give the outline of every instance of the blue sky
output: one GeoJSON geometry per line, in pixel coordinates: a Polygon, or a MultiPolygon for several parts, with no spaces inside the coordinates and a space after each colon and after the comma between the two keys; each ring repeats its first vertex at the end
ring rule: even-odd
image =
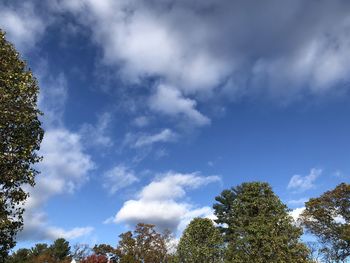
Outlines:
{"type": "Polygon", "coordinates": [[[46,134],[40,150],[44,158],[37,168],[41,171],[35,188],[27,188],[31,195],[27,203],[23,230],[18,237],[20,247],[65,236],[71,242],[116,244],[118,235],[138,222],[154,223],[163,228],[170,228],[178,236],[191,218],[198,216],[213,217],[212,204],[222,190],[246,181],[267,181],[286,204],[297,213],[308,198],[318,195],[340,183],[349,180],[350,133],[349,74],[350,63],[349,4],[343,1],[268,1],[252,3],[245,1],[182,0],[178,1],[98,0],[8,1],[0,2],[0,27],[7,32],[7,38],[15,45],[37,77],[41,88],[39,105],[44,114],[42,119],[46,134]]]}

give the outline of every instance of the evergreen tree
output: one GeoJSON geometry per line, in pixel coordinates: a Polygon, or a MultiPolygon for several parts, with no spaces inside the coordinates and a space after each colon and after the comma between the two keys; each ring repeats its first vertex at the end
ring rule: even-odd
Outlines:
{"type": "Polygon", "coordinates": [[[293,224],[293,220],[288,213],[288,209],[274,193],[268,183],[255,182],[250,183],[245,183],[229,190],[225,190],[220,196],[216,197],[217,202],[214,206],[215,214],[218,218],[216,222],[222,225],[222,230],[225,236],[228,246],[227,252],[225,258],[227,262],[244,263],[248,262],[265,263],[280,263],[289,262],[298,263],[309,262],[308,258],[309,254],[306,246],[300,243],[299,239],[302,234],[302,229],[293,224]]]}

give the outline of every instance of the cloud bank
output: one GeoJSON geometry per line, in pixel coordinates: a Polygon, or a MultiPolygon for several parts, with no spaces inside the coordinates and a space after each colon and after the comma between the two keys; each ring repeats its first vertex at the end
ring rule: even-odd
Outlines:
{"type": "Polygon", "coordinates": [[[210,123],[209,117],[201,112],[201,104],[210,99],[219,97],[232,98],[239,96],[259,96],[276,97],[288,100],[307,94],[316,95],[327,93],[335,94],[346,88],[349,80],[350,42],[350,20],[348,16],[350,4],[343,1],[282,1],[272,0],[253,3],[241,0],[229,1],[220,1],[206,0],[202,1],[186,0],[175,1],[169,0],[162,1],[126,0],[117,1],[107,0],[98,1],[90,0],[59,0],[60,12],[71,12],[79,23],[92,29],[92,39],[103,51],[105,64],[114,66],[128,82],[140,83],[150,77],[159,80],[151,90],[149,108],[157,113],[178,117],[182,116],[189,119],[196,125],[202,125],[210,123]]]}

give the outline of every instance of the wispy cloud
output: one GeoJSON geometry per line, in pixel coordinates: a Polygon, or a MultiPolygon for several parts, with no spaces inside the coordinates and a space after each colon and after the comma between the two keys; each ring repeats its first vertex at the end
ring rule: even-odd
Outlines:
{"type": "Polygon", "coordinates": [[[150,147],[155,144],[160,143],[174,142],[177,138],[177,134],[171,130],[169,129],[164,129],[159,132],[154,134],[140,133],[128,133],[125,138],[124,143],[126,145],[132,148],[150,147]]]}
{"type": "Polygon", "coordinates": [[[312,168],[309,174],[309,175],[304,176],[298,175],[294,175],[290,180],[287,188],[290,189],[292,189],[298,191],[305,191],[311,189],[315,187],[315,182],[318,177],[322,174],[322,170],[320,169],[312,168]]]}
{"type": "Polygon", "coordinates": [[[133,184],[134,183],[139,181],[139,180],[136,176],[133,170],[129,168],[124,165],[121,164],[116,166],[110,170],[104,173],[104,180],[103,187],[107,189],[110,194],[114,194],[115,193],[121,189],[133,184]]]}
{"type": "Polygon", "coordinates": [[[86,145],[100,146],[109,147],[113,146],[113,142],[112,138],[108,135],[107,130],[109,127],[111,123],[112,118],[111,113],[107,112],[100,114],[98,117],[97,123],[95,125],[88,123],[83,124],[81,128],[80,133],[82,136],[84,140],[86,145]]]}

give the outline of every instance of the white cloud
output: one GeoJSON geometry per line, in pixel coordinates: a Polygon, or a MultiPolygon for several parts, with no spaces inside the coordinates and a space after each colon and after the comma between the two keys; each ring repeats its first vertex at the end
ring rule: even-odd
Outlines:
{"type": "Polygon", "coordinates": [[[158,112],[171,116],[183,115],[195,124],[199,126],[209,124],[210,120],[205,116],[195,109],[196,105],[196,101],[188,98],[183,97],[178,89],[162,84],[158,86],[156,91],[150,98],[149,104],[151,109],[158,112]]]}
{"type": "MultiPolygon", "coordinates": [[[[289,213],[292,217],[297,224],[299,219],[301,215],[305,210],[307,208],[303,207],[299,207],[299,208],[294,209],[289,213]]],[[[333,219],[335,223],[341,224],[345,224],[346,222],[346,220],[340,215],[335,214],[334,216],[333,214],[333,219]]]]}
{"type": "Polygon", "coordinates": [[[315,182],[317,178],[321,175],[322,171],[323,170],[319,169],[313,168],[312,170],[311,168],[310,174],[306,176],[296,175],[292,176],[292,177],[289,182],[288,187],[288,189],[294,189],[298,191],[303,191],[311,189],[315,187],[315,182]]]}
{"type": "Polygon", "coordinates": [[[108,189],[109,193],[112,194],[116,193],[119,190],[139,181],[139,179],[137,178],[132,170],[123,165],[117,165],[112,169],[108,171],[104,174],[104,181],[105,179],[104,185],[103,183],[104,188],[108,189]]]}
{"type": "Polygon", "coordinates": [[[27,3],[20,5],[12,4],[0,5],[0,23],[9,33],[10,39],[25,47],[30,47],[40,40],[47,25],[46,13],[53,17],[57,16],[59,12],[73,14],[78,23],[91,29],[93,42],[102,48],[105,63],[115,68],[119,75],[129,82],[141,82],[149,77],[158,79],[160,84],[155,93],[151,97],[149,106],[154,112],[176,117],[181,116],[197,125],[204,125],[210,123],[210,119],[198,110],[199,104],[215,97],[244,95],[251,96],[282,96],[286,99],[299,98],[302,93],[317,95],[323,94],[330,90],[333,94],[348,88],[349,74],[350,48],[348,4],[339,0],[330,3],[322,0],[317,6],[304,1],[261,3],[252,6],[242,0],[228,1],[168,1],[122,0],[118,1],[104,0],[55,0],[46,5],[52,8],[48,12],[38,12],[33,4],[27,3]],[[248,11],[252,16],[241,16],[248,11]]]}
{"type": "Polygon", "coordinates": [[[57,195],[74,193],[80,186],[88,180],[88,172],[95,168],[90,156],[83,152],[80,135],[72,133],[65,129],[53,129],[46,131],[41,147],[40,153],[43,157],[43,161],[37,167],[41,173],[36,178],[36,185],[32,188],[27,188],[30,195],[25,204],[24,225],[24,230],[18,234],[20,240],[36,240],[52,238],[52,239],[63,236],[75,238],[80,234],[86,234],[92,231],[91,227],[77,228],[67,231],[57,227],[50,226],[45,214],[42,210],[43,205],[52,197],[57,195]]]}
{"type": "Polygon", "coordinates": [[[198,103],[214,97],[243,95],[254,96],[284,96],[285,99],[298,98],[301,93],[322,94],[326,91],[338,92],[342,88],[346,88],[349,80],[350,42],[348,31],[350,24],[348,17],[348,4],[340,1],[321,1],[317,5],[303,1],[270,1],[270,4],[258,3],[253,6],[245,1],[238,0],[232,1],[168,1],[122,0],[118,1],[104,0],[99,1],[87,0],[59,0],[63,12],[67,11],[73,13],[79,22],[91,29],[93,41],[102,48],[105,63],[115,67],[127,81],[140,82],[148,77],[156,77],[160,84],[150,101],[149,107],[156,112],[176,117],[181,115],[199,125],[209,124],[209,119],[198,110],[198,103]],[[251,16],[242,16],[248,12],[251,16]]]}
{"type": "Polygon", "coordinates": [[[124,222],[131,225],[141,222],[152,223],[163,229],[168,228],[168,229],[181,231],[187,223],[194,217],[199,216],[208,217],[212,216],[212,209],[206,206],[198,208],[183,199],[186,197],[186,191],[197,188],[215,182],[220,181],[219,177],[215,176],[201,177],[197,173],[185,174],[169,172],[145,186],[139,193],[136,200],[129,200],[124,203],[123,207],[119,210],[114,219],[115,223],[124,222]]]}
{"type": "Polygon", "coordinates": [[[298,218],[299,219],[301,214],[305,211],[305,207],[301,207],[294,209],[289,213],[292,218],[293,218],[296,223],[298,222],[298,218]]]}
{"type": "Polygon", "coordinates": [[[54,240],[58,238],[75,239],[80,237],[89,235],[94,229],[91,227],[78,227],[67,230],[49,225],[46,213],[38,212],[29,214],[26,211],[24,221],[25,219],[25,226],[23,230],[18,234],[18,240],[23,241],[29,241],[50,240],[54,240]]]}
{"type": "Polygon", "coordinates": [[[6,6],[5,4],[0,4],[0,26],[7,34],[8,39],[14,43],[16,47],[23,52],[27,51],[33,47],[39,41],[45,30],[47,26],[48,21],[44,21],[42,17],[35,12],[35,9],[33,4],[29,2],[25,2],[19,6],[13,7],[6,6]]]}
{"type": "Polygon", "coordinates": [[[139,134],[128,133],[123,143],[133,148],[137,148],[146,147],[152,146],[153,144],[160,143],[172,142],[176,140],[177,136],[177,134],[171,130],[169,129],[164,129],[158,133],[154,134],[137,133],[139,134]]]}

